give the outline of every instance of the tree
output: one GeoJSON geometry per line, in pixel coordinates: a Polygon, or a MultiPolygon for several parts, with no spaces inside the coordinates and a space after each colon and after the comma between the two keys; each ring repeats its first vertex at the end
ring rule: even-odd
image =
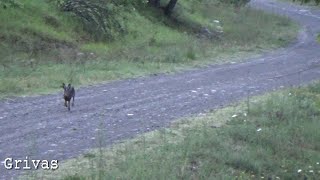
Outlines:
{"type": "Polygon", "coordinates": [[[160,0],[150,0],[148,1],[149,5],[159,8],[160,6],[160,0]]]}
{"type": "Polygon", "coordinates": [[[148,3],[150,5],[154,7],[163,9],[165,15],[170,16],[172,13],[176,5],[178,0],[170,0],[166,6],[165,7],[161,7],[160,2],[160,0],[149,0],[148,3]]]}
{"type": "Polygon", "coordinates": [[[164,10],[165,15],[170,16],[172,13],[174,8],[177,3],[178,0],[170,0],[168,4],[166,6],[164,10]]]}

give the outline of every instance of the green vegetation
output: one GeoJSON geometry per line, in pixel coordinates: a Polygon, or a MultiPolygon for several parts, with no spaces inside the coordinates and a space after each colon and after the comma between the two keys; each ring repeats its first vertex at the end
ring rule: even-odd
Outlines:
{"type": "Polygon", "coordinates": [[[301,5],[312,6],[319,6],[320,0],[280,0],[282,1],[294,3],[301,5]]]}
{"type": "Polygon", "coordinates": [[[320,1],[320,0],[292,0],[295,2],[296,1],[301,3],[301,4],[305,3],[310,4],[319,5],[320,1]]]}
{"type": "MultiPolygon", "coordinates": [[[[108,1],[108,4],[98,4],[109,18],[104,18],[103,13],[90,18],[95,20],[100,17],[106,24],[102,30],[97,29],[98,24],[91,21],[87,22],[77,14],[75,10],[62,11],[55,1],[46,0],[42,1],[34,0],[26,1],[0,0],[0,2],[6,4],[6,8],[2,8],[0,12],[0,59],[0,97],[38,93],[46,93],[57,90],[62,82],[70,82],[76,86],[85,85],[122,78],[133,77],[163,72],[172,72],[186,68],[215,63],[220,63],[243,60],[242,57],[255,54],[285,45],[295,38],[298,27],[287,18],[268,14],[260,11],[247,8],[235,9],[233,5],[222,3],[218,0],[214,1],[205,0],[201,1],[189,0],[179,1],[170,17],[163,16],[162,12],[139,1],[108,1]],[[104,29],[108,34],[103,35],[104,29]],[[111,18],[110,21],[103,20],[111,18]]],[[[92,0],[93,6],[105,1],[92,0]]]]}
{"type": "MultiPolygon", "coordinates": [[[[57,171],[33,174],[33,177],[48,179],[51,177],[63,179],[184,179],[239,179],[292,179],[316,179],[320,174],[320,130],[320,82],[309,87],[286,90],[251,99],[247,102],[221,109],[202,116],[177,121],[169,128],[147,133],[128,141],[106,149],[100,148],[87,153],[80,157],[64,162],[57,171]]],[[[97,142],[103,142],[103,133],[97,133],[97,142]]]]}

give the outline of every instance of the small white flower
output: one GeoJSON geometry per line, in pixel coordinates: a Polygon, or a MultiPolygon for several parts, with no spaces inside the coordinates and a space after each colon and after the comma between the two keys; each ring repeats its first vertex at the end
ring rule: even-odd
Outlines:
{"type": "Polygon", "coordinates": [[[290,96],[293,94],[291,93],[287,94],[290,96]]]}
{"type": "Polygon", "coordinates": [[[303,171],[300,169],[297,170],[298,174],[299,173],[303,171]]]}
{"type": "Polygon", "coordinates": [[[257,132],[261,131],[263,129],[260,128],[256,130],[258,131],[257,132]]]}
{"type": "Polygon", "coordinates": [[[318,162],[315,164],[319,165],[320,163],[318,162]]]}
{"type": "Polygon", "coordinates": [[[215,20],[212,22],[219,23],[221,22],[219,20],[215,20]]]}
{"type": "Polygon", "coordinates": [[[310,174],[311,173],[315,172],[313,170],[309,170],[310,174]]]}
{"type": "Polygon", "coordinates": [[[235,114],[231,117],[234,118],[238,116],[235,114]]]}
{"type": "Polygon", "coordinates": [[[276,176],[276,179],[280,179],[280,177],[276,176]]]}
{"type": "Polygon", "coordinates": [[[247,115],[247,113],[242,114],[246,117],[247,115]]]}

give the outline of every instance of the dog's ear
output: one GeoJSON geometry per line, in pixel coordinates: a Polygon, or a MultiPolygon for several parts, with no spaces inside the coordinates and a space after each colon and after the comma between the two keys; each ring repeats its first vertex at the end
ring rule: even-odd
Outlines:
{"type": "Polygon", "coordinates": [[[64,88],[65,88],[65,83],[62,83],[61,87],[64,88]]]}
{"type": "Polygon", "coordinates": [[[69,89],[71,86],[70,82],[68,85],[69,89]]]}

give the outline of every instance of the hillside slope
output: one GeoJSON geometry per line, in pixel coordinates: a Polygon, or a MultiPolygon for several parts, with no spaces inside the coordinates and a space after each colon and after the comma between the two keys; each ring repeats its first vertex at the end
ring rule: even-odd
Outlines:
{"type": "Polygon", "coordinates": [[[213,1],[205,0],[201,1],[191,0],[180,1],[176,7],[173,14],[170,18],[164,16],[161,11],[150,7],[139,1],[117,1],[117,3],[92,0],[94,7],[101,8],[106,12],[98,16],[104,19],[107,33],[99,32],[99,26],[92,21],[87,21],[71,10],[66,11],[57,5],[56,1],[48,1],[31,0],[29,1],[16,1],[18,6],[9,6],[0,10],[0,64],[0,97],[25,94],[44,93],[57,89],[62,82],[68,82],[78,85],[84,85],[121,78],[131,77],[162,72],[172,72],[182,68],[215,63],[232,62],[236,59],[241,61],[241,56],[248,55],[285,45],[295,37],[298,28],[287,18],[273,15],[248,8],[235,9],[232,5],[224,4],[217,0],[213,1]]]}

